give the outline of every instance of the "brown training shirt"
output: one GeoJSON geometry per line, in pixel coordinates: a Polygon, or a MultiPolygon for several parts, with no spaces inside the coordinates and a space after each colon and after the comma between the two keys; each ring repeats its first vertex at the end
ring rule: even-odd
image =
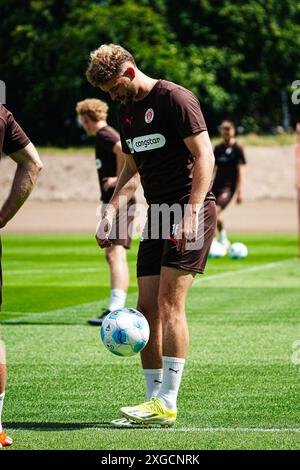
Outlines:
{"type": "Polygon", "coordinates": [[[217,145],[214,150],[215,160],[215,164],[217,168],[215,177],[213,185],[213,192],[215,188],[220,189],[224,187],[229,187],[233,193],[236,187],[237,179],[237,171],[238,165],[246,164],[246,161],[243,148],[239,144],[235,143],[229,145],[224,142],[217,145]]]}
{"type": "MultiPolygon", "coordinates": [[[[2,151],[8,155],[20,150],[30,143],[29,139],[21,128],[14,119],[12,113],[5,108],[1,103],[0,106],[0,159],[1,157],[2,151]]],[[[0,309],[2,302],[2,278],[1,259],[2,251],[1,242],[0,238],[0,309]]]]}
{"type": "MultiPolygon", "coordinates": [[[[123,152],[127,154],[132,154],[141,177],[141,181],[148,204],[175,203],[187,198],[191,192],[194,158],[190,153],[184,142],[185,138],[203,131],[207,130],[198,99],[192,92],[174,83],[163,80],[158,80],[150,92],[143,100],[135,102],[129,105],[121,105],[119,113],[121,140],[123,152]]],[[[213,193],[209,192],[206,198],[214,199],[213,193]]]]}
{"type": "Polygon", "coordinates": [[[0,103],[0,157],[3,150],[5,154],[9,155],[23,148],[30,143],[30,140],[19,125],[15,120],[12,113],[8,110],[0,103]]]}
{"type": "Polygon", "coordinates": [[[114,188],[110,188],[108,191],[104,191],[103,184],[103,178],[110,177],[115,177],[117,171],[116,156],[113,150],[115,145],[120,139],[119,133],[114,129],[108,125],[97,131],[96,136],[95,147],[96,167],[98,175],[99,183],[101,191],[101,200],[106,203],[110,200],[114,192],[114,188]]]}

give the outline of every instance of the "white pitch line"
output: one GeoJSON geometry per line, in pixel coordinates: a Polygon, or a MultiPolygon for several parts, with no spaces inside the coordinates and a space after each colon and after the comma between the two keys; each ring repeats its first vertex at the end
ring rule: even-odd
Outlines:
{"type": "Polygon", "coordinates": [[[70,268],[54,269],[48,268],[47,270],[43,269],[13,270],[4,270],[4,275],[25,274],[59,274],[72,273],[74,274],[83,272],[101,272],[100,268],[76,268],[78,269],[70,268]]]}
{"type": "MultiPolygon", "coordinates": [[[[291,263],[294,263],[298,259],[288,259],[283,261],[253,266],[242,270],[230,271],[198,278],[193,282],[192,288],[196,287],[206,281],[234,276],[237,275],[250,273],[272,268],[291,263]]],[[[106,298],[99,301],[94,302],[79,304],[59,309],[51,310],[49,311],[32,313],[16,319],[7,321],[7,324],[17,323],[25,319],[40,316],[68,313],[69,311],[86,309],[95,307],[99,304],[99,310],[103,305],[105,307],[110,298],[106,298]]],[[[136,297],[136,293],[133,293],[127,296],[127,301],[134,300],[136,297]]],[[[5,320],[2,324],[6,324],[5,320]]]]}
{"type": "Polygon", "coordinates": [[[185,432],[198,432],[203,433],[234,432],[249,433],[247,432],[270,433],[286,433],[290,432],[295,433],[300,433],[300,428],[229,428],[225,427],[215,428],[191,428],[185,427],[187,428],[181,428],[175,429],[177,428],[170,429],[174,431],[185,432]]]}
{"type": "MultiPolygon", "coordinates": [[[[288,259],[288,260],[260,265],[234,271],[230,271],[212,275],[204,276],[195,280],[193,286],[200,282],[203,282],[208,280],[221,278],[235,275],[236,274],[241,274],[258,271],[275,267],[286,264],[290,262],[293,262],[297,259],[288,259]]],[[[97,268],[65,268],[53,269],[49,268],[45,269],[34,269],[4,270],[4,275],[25,274],[59,274],[83,272],[100,272],[100,268],[96,267],[97,268]]]]}
{"type": "Polygon", "coordinates": [[[218,279],[244,274],[261,271],[270,269],[291,263],[293,263],[298,259],[288,259],[283,261],[263,264],[254,266],[247,268],[234,271],[230,271],[224,272],[217,274],[205,276],[195,279],[194,283],[193,283],[192,287],[196,287],[197,285],[206,281],[215,280],[213,279],[218,279]]]}
{"type": "MultiPolygon", "coordinates": [[[[94,308],[99,308],[99,315],[100,313],[100,309],[106,307],[110,299],[109,297],[97,301],[88,303],[79,304],[72,306],[65,307],[61,309],[57,309],[48,311],[38,312],[27,314],[24,312],[19,312],[25,315],[15,319],[5,320],[2,322],[0,324],[5,325],[5,324],[10,325],[25,320],[38,317],[51,315],[64,314],[71,312],[75,312],[79,310],[94,308]]],[[[132,293],[127,295],[127,301],[132,301],[136,299],[136,293],[132,293]]],[[[6,313],[4,310],[2,313],[6,313]]]]}
{"type": "MultiPolygon", "coordinates": [[[[213,427],[203,428],[184,427],[180,428],[161,428],[157,427],[153,428],[141,427],[131,428],[107,426],[100,427],[98,426],[84,426],[84,423],[78,423],[79,428],[75,425],[70,427],[31,427],[26,427],[26,431],[51,431],[55,432],[64,431],[92,430],[101,431],[105,430],[106,431],[113,430],[111,431],[122,430],[139,431],[171,432],[184,432],[207,433],[227,433],[225,432],[236,433],[300,433],[300,428],[253,428],[249,427],[243,428],[218,427],[214,428],[213,427]]],[[[8,424],[8,429],[23,429],[23,427],[18,427],[18,426],[10,428],[8,424]]]]}
{"type": "MultiPolygon", "coordinates": [[[[18,317],[15,319],[4,320],[1,324],[3,325],[7,324],[10,325],[16,323],[16,324],[21,321],[42,316],[54,315],[67,313],[71,311],[75,311],[83,309],[95,308],[99,305],[99,315],[100,313],[100,309],[106,305],[110,298],[106,298],[98,301],[88,303],[78,304],[73,306],[69,306],[61,309],[57,309],[48,311],[38,312],[27,314],[23,311],[24,316],[18,317]]],[[[6,312],[1,312],[4,313],[6,312]]]]}

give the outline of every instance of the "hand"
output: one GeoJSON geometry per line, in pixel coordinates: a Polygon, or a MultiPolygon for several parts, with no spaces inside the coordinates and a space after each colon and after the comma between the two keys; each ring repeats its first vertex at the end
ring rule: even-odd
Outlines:
{"type": "Polygon", "coordinates": [[[110,188],[114,188],[116,186],[117,178],[118,177],[106,177],[102,179],[103,185],[103,187],[104,191],[108,191],[110,188]]]}
{"type": "Polygon", "coordinates": [[[100,248],[104,248],[108,247],[112,245],[112,242],[108,239],[112,226],[112,221],[107,213],[104,213],[103,217],[99,224],[97,228],[96,235],[95,237],[100,248]]]}
{"type": "Polygon", "coordinates": [[[237,194],[236,200],[237,204],[241,204],[243,202],[243,198],[241,190],[239,190],[238,189],[237,194]]]}
{"type": "Polygon", "coordinates": [[[177,251],[184,252],[186,249],[186,244],[195,242],[197,238],[198,226],[198,211],[194,211],[191,209],[187,208],[186,212],[182,220],[178,226],[175,235],[176,242],[176,247],[177,251]]]}

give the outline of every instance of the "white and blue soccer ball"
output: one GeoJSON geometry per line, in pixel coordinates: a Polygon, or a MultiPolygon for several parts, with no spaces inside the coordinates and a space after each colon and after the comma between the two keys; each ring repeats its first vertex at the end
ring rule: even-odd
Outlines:
{"type": "Polygon", "coordinates": [[[208,257],[211,259],[216,259],[221,258],[225,256],[227,251],[223,244],[218,241],[215,239],[213,239],[210,249],[208,257]]]}
{"type": "Polygon", "coordinates": [[[234,243],[230,246],[229,253],[230,258],[235,259],[242,259],[247,257],[248,253],[248,249],[246,245],[242,243],[237,242],[235,243],[234,243]]]}
{"type": "Polygon", "coordinates": [[[149,339],[150,332],[149,325],[144,315],[135,309],[131,308],[123,308],[110,312],[105,318],[101,327],[101,338],[104,345],[111,353],[120,356],[132,356],[143,350],[149,339]]]}

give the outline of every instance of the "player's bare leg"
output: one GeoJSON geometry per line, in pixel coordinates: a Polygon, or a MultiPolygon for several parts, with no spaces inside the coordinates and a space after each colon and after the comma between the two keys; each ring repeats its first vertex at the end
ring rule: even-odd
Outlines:
{"type": "Polygon", "coordinates": [[[2,414],[4,398],[5,393],[6,377],[6,370],[5,351],[4,346],[0,338],[0,447],[10,446],[13,442],[11,438],[6,435],[3,431],[2,426],[2,414]]]}
{"type": "MultiPolygon", "coordinates": [[[[146,386],[146,399],[147,401],[158,394],[163,379],[162,360],[162,333],[161,320],[159,315],[158,302],[157,303],[159,289],[160,275],[154,275],[152,276],[146,276],[138,277],[139,294],[137,308],[147,319],[150,329],[150,337],[147,345],[141,353],[141,358],[144,374],[146,386]]],[[[112,421],[112,425],[119,427],[136,427],[140,425],[131,419],[122,418],[112,421]]]]}
{"type": "Polygon", "coordinates": [[[227,234],[224,223],[222,215],[221,216],[223,209],[219,206],[217,204],[216,208],[217,214],[217,231],[219,232],[220,236],[220,241],[222,245],[226,248],[226,251],[228,249],[230,245],[230,241],[228,239],[227,234]]]}
{"type": "Polygon", "coordinates": [[[129,274],[127,260],[126,250],[123,246],[119,245],[113,245],[105,249],[106,259],[109,265],[110,269],[110,276],[111,294],[110,303],[108,309],[112,311],[119,308],[123,308],[125,304],[127,292],[129,284],[129,274]]]}
{"type": "Polygon", "coordinates": [[[129,274],[126,250],[122,245],[112,245],[105,249],[105,256],[110,268],[110,284],[111,288],[110,295],[110,301],[107,309],[105,309],[102,315],[96,318],[94,318],[88,321],[89,324],[95,326],[101,326],[104,318],[111,311],[121,308],[125,306],[126,299],[129,282],[129,274]]]}
{"type": "Polygon", "coordinates": [[[1,395],[5,392],[6,378],[6,369],[5,352],[4,345],[0,337],[0,395],[1,395]]]}
{"type": "Polygon", "coordinates": [[[160,284],[158,300],[159,310],[162,323],[163,333],[163,352],[164,356],[168,356],[181,358],[185,358],[187,353],[189,341],[189,334],[185,311],[185,305],[187,293],[193,282],[195,274],[187,271],[166,267],[162,267],[160,279],[160,284]]]}
{"type": "Polygon", "coordinates": [[[147,393],[147,399],[149,399],[153,396],[157,395],[162,381],[162,331],[161,320],[159,314],[157,298],[158,299],[160,275],[154,275],[152,276],[144,276],[138,278],[139,295],[137,309],[144,314],[149,324],[151,334],[147,345],[141,353],[141,359],[146,383],[147,393]]]}
{"type": "Polygon", "coordinates": [[[224,229],[224,224],[223,219],[221,215],[222,212],[222,208],[220,206],[216,206],[217,218],[217,227],[216,227],[219,233],[224,229]]]}

